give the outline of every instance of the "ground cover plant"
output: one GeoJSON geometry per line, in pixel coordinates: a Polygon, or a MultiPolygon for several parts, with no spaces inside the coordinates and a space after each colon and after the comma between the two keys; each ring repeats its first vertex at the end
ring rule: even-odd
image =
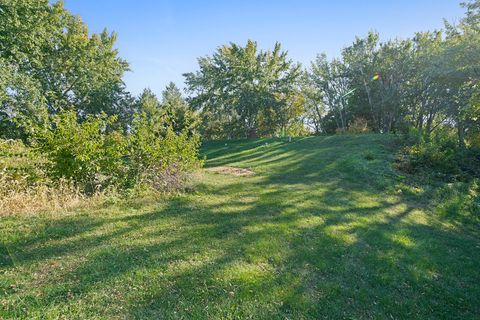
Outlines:
{"type": "Polygon", "coordinates": [[[470,184],[452,185],[441,194],[433,194],[433,186],[404,184],[407,177],[394,169],[397,145],[393,136],[368,134],[297,138],[292,141],[277,139],[218,141],[204,144],[201,153],[207,157],[206,167],[236,167],[249,169],[256,174],[245,176],[205,172],[192,192],[160,200],[114,201],[110,204],[61,214],[46,213],[28,217],[20,215],[1,217],[1,317],[6,318],[110,318],[221,319],[249,318],[280,319],[345,318],[473,319],[478,317],[480,301],[480,239],[478,233],[478,188],[470,184]]]}

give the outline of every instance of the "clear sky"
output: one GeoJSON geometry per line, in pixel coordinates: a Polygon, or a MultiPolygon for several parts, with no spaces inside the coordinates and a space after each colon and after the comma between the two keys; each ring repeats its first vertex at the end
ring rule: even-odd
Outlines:
{"type": "Polygon", "coordinates": [[[210,54],[218,47],[229,42],[246,43],[247,39],[256,40],[261,48],[271,48],[278,40],[293,60],[308,66],[317,53],[326,52],[329,57],[338,56],[342,48],[354,40],[355,35],[364,36],[370,30],[377,30],[383,39],[412,36],[414,32],[442,28],[444,18],[452,22],[458,21],[463,15],[463,10],[459,5],[460,0],[281,0],[239,0],[233,1],[189,0],[65,0],[65,5],[72,13],[79,14],[89,27],[90,32],[100,32],[105,28],[118,34],[117,46],[121,56],[129,62],[132,70],[125,75],[126,88],[136,95],[146,86],[159,94],[168,82],[172,81],[183,87],[182,73],[197,70],[196,57],[210,54]]]}

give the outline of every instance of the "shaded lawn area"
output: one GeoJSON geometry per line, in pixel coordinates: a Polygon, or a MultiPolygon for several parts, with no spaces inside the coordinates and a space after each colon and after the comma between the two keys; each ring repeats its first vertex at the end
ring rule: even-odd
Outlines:
{"type": "Polygon", "coordinates": [[[208,142],[201,149],[207,157],[206,167],[229,166],[252,169],[256,175],[243,177],[204,173],[194,192],[156,201],[117,202],[103,207],[78,210],[64,214],[1,217],[0,278],[0,318],[137,319],[316,319],[323,318],[372,319],[476,319],[480,314],[480,239],[478,228],[441,218],[421,195],[409,196],[397,190],[398,176],[392,168],[393,154],[392,137],[379,135],[301,138],[289,143],[279,139],[208,142]]]}

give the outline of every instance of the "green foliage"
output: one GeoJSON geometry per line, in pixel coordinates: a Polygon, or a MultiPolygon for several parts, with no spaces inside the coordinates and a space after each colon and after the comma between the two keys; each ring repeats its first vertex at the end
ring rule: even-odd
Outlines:
{"type": "Polygon", "coordinates": [[[331,112],[336,123],[336,128],[345,131],[348,125],[347,112],[347,108],[348,104],[347,95],[351,90],[350,84],[350,80],[347,76],[347,68],[340,60],[336,59],[329,62],[325,54],[317,55],[316,61],[312,62],[309,72],[307,72],[304,85],[308,87],[306,96],[312,99],[318,100],[322,101],[316,103],[320,105],[313,104],[315,112],[312,114],[311,119],[318,123],[318,127],[326,131],[326,125],[323,120],[326,112],[331,112]]]}
{"type": "Polygon", "coordinates": [[[0,188],[13,189],[13,185],[17,184],[17,187],[24,189],[29,186],[43,184],[48,182],[45,173],[44,168],[47,162],[44,156],[36,152],[31,148],[27,147],[21,140],[0,140],[0,188]]]}
{"type": "Polygon", "coordinates": [[[149,89],[144,89],[140,96],[136,100],[135,104],[135,108],[136,112],[132,120],[132,124],[134,124],[136,116],[140,114],[145,114],[145,121],[149,121],[149,125],[153,130],[155,132],[162,132],[168,125],[168,121],[166,111],[162,106],[156,95],[149,89]]]}
{"type": "Polygon", "coordinates": [[[197,133],[200,122],[199,116],[188,104],[184,99],[179,89],[174,83],[170,83],[162,93],[162,101],[160,101],[154,93],[149,89],[145,89],[135,102],[135,109],[138,115],[144,113],[146,117],[145,121],[148,121],[155,132],[163,132],[164,135],[169,126],[175,133],[179,134],[186,130],[191,136],[197,133]]]}
{"type": "Polygon", "coordinates": [[[298,122],[294,122],[288,127],[286,129],[284,133],[285,136],[293,137],[297,137],[306,136],[310,135],[310,131],[308,131],[303,123],[298,122]]]}
{"type": "Polygon", "coordinates": [[[200,125],[200,119],[198,113],[193,110],[185,100],[182,95],[179,88],[172,82],[170,82],[162,93],[162,107],[165,111],[168,118],[168,121],[174,131],[178,134],[186,130],[190,134],[197,133],[200,125]]]}
{"type": "Polygon", "coordinates": [[[16,140],[0,140],[0,210],[9,214],[6,197],[24,205],[29,214],[38,201],[49,202],[52,193],[66,191],[89,193],[110,188],[134,190],[145,185],[162,191],[183,182],[185,174],[202,164],[198,159],[200,117],[205,138],[223,138],[305,134],[305,123],[316,133],[376,131],[383,133],[411,130],[399,165],[413,175],[404,177],[392,168],[392,136],[368,134],[287,139],[267,139],[252,141],[213,141],[204,145],[208,166],[248,167],[256,174],[246,177],[204,174],[196,192],[144,207],[140,199],[97,210],[93,208],[58,217],[50,215],[1,217],[0,276],[2,295],[0,318],[214,318],[449,318],[476,318],[480,294],[479,257],[480,194],[479,45],[480,0],[466,3],[467,15],[457,26],[445,25],[445,32],[417,33],[413,39],[380,42],[379,34],[371,33],[345,48],[340,59],[330,60],[320,54],[300,83],[301,72],[277,43],[272,51],[261,51],[252,40],[243,47],[233,44],[218,49],[213,55],[199,59],[200,72],[185,74],[192,97],[186,103],[176,85],[167,86],[161,101],[148,89],[135,101],[124,89],[121,78],[127,66],[114,49],[115,35],[105,32],[90,35],[82,21],[65,10],[61,2],[51,4],[49,0],[3,0],[0,4],[0,137],[19,137],[32,145],[16,140]],[[31,186],[54,185],[53,189],[37,195],[31,186]],[[15,193],[17,187],[25,188],[30,203],[15,193]],[[371,79],[378,71],[380,79],[371,79]]]}
{"type": "Polygon", "coordinates": [[[175,133],[172,127],[168,126],[165,130],[159,131],[153,129],[150,120],[146,114],[142,113],[137,115],[133,123],[132,129],[129,138],[129,146],[131,154],[131,161],[137,176],[141,175],[142,171],[148,168],[154,168],[160,171],[168,168],[174,166],[182,171],[188,171],[199,165],[197,154],[200,140],[198,135],[192,135],[186,130],[178,134],[175,133]]]}
{"type": "Polygon", "coordinates": [[[33,135],[35,147],[50,160],[49,174],[56,179],[65,178],[76,182],[83,189],[89,193],[115,183],[122,178],[122,174],[126,171],[124,162],[121,160],[127,155],[127,142],[124,136],[119,132],[114,131],[110,132],[109,127],[116,121],[115,117],[108,117],[104,114],[97,116],[88,116],[84,122],[78,122],[76,111],[64,111],[52,117],[52,121],[47,128],[38,127],[33,135]]]}
{"type": "Polygon", "coordinates": [[[191,136],[186,131],[177,135],[171,128],[159,130],[144,112],[135,117],[130,133],[125,134],[120,131],[111,129],[117,118],[103,114],[96,116],[88,116],[85,121],[79,122],[75,111],[66,111],[54,116],[48,127],[38,127],[34,134],[34,147],[49,160],[49,168],[46,172],[54,180],[66,179],[73,182],[84,191],[89,193],[109,187],[124,188],[130,188],[142,182],[142,177],[147,171],[151,174],[158,174],[172,167],[176,168],[177,174],[182,174],[199,165],[197,154],[199,143],[199,136],[191,136]]]}
{"type": "Polygon", "coordinates": [[[401,163],[400,168],[410,173],[418,173],[443,180],[469,180],[480,177],[480,149],[476,148],[471,148],[467,149],[458,147],[454,130],[442,129],[444,130],[438,130],[431,136],[426,136],[423,132],[413,131],[406,137],[406,141],[410,146],[405,147],[403,151],[403,159],[401,163]]]}
{"type": "Polygon", "coordinates": [[[30,75],[19,72],[18,67],[10,63],[5,59],[0,56],[0,138],[25,138],[28,132],[24,131],[28,127],[28,123],[32,121],[36,123],[41,121],[47,114],[46,109],[42,107],[45,101],[38,84],[30,75]]]}
{"type": "Polygon", "coordinates": [[[80,116],[103,113],[120,115],[126,112],[128,96],[124,91],[122,77],[129,65],[119,57],[114,45],[116,36],[105,31],[99,34],[89,34],[87,27],[78,16],[74,16],[65,9],[61,1],[50,4],[48,0],[5,0],[0,3],[0,94],[0,126],[4,126],[21,118],[30,118],[30,122],[38,123],[36,116],[38,110],[44,109],[51,113],[55,113],[66,108],[75,108],[80,116]]]}
{"type": "Polygon", "coordinates": [[[200,139],[196,136],[197,118],[174,85],[168,86],[162,104],[151,91],[147,90],[135,101],[124,89],[122,77],[128,66],[114,47],[116,35],[105,30],[98,34],[90,34],[86,26],[79,17],[68,12],[60,1],[52,3],[46,0],[5,0],[0,3],[0,88],[0,138],[20,138],[31,143],[37,152],[46,158],[39,175],[50,182],[57,183],[66,179],[84,192],[90,193],[110,187],[123,189],[138,185],[147,171],[152,175],[160,176],[162,172],[175,166],[175,175],[180,175],[198,164],[196,154],[200,139]]]}
{"type": "Polygon", "coordinates": [[[312,124],[315,132],[345,132],[351,125],[353,119],[364,118],[374,132],[407,132],[412,127],[424,132],[428,137],[434,131],[446,126],[455,126],[457,133],[457,142],[461,149],[468,145],[467,136],[480,131],[478,99],[480,36],[480,30],[478,26],[479,0],[463,4],[467,11],[466,15],[456,27],[446,23],[444,31],[418,32],[412,39],[380,41],[380,35],[372,31],[364,38],[357,37],[354,42],[343,50],[341,58],[329,61],[324,54],[318,56],[307,72],[303,85],[309,108],[306,123],[312,124]],[[336,130],[331,127],[334,122],[336,126],[336,130]]]}
{"type": "Polygon", "coordinates": [[[258,135],[270,135],[287,127],[290,120],[291,106],[290,99],[297,94],[297,81],[301,75],[300,66],[287,58],[287,52],[281,50],[281,45],[277,43],[272,51],[266,51],[258,50],[257,43],[249,40],[244,48],[234,43],[219,48],[212,56],[203,57],[198,59],[200,70],[195,73],[184,74],[189,91],[195,95],[189,100],[193,107],[202,112],[204,121],[204,134],[229,138],[236,137],[254,137],[258,135]]]}

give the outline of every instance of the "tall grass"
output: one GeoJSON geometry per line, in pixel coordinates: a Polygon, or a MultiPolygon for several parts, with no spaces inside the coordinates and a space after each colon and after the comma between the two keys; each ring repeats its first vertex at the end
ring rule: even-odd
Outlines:
{"type": "Polygon", "coordinates": [[[20,214],[25,215],[43,212],[51,212],[55,213],[76,208],[96,206],[118,198],[129,200],[140,198],[148,198],[157,199],[168,194],[192,188],[191,181],[195,180],[195,173],[187,172],[178,164],[174,163],[164,169],[152,166],[143,170],[137,182],[131,189],[125,190],[118,189],[113,186],[87,194],[72,180],[62,178],[53,180],[48,173],[49,164],[47,159],[41,154],[17,140],[0,140],[0,216],[20,214]]]}
{"type": "Polygon", "coordinates": [[[98,200],[98,195],[91,197],[87,197],[70,181],[63,179],[53,182],[45,173],[45,166],[48,162],[42,155],[27,147],[21,141],[15,140],[0,140],[0,215],[8,215],[22,213],[36,213],[42,211],[55,211],[73,208],[98,200]]]}

